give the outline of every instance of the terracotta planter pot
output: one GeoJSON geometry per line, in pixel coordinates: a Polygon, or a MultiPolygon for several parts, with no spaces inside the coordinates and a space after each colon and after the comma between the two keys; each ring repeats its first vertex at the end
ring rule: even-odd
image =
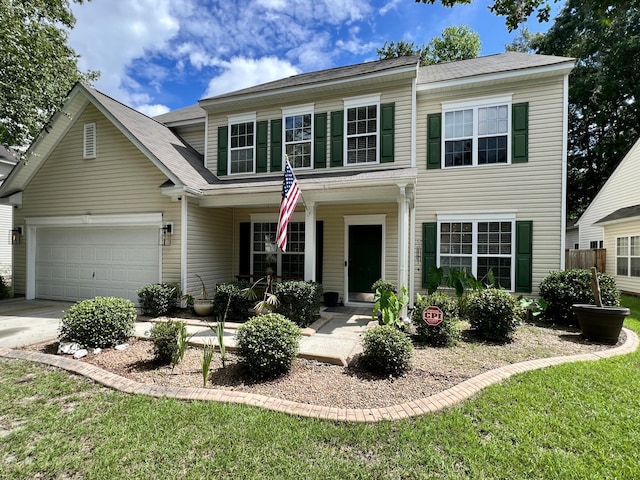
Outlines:
{"type": "Polygon", "coordinates": [[[630,313],[629,308],[605,306],[599,307],[594,305],[576,304],[572,306],[578,320],[581,330],[583,336],[588,339],[600,342],[613,344],[617,343],[622,327],[624,320],[630,313]]]}
{"type": "Polygon", "coordinates": [[[213,300],[198,299],[194,299],[193,305],[193,309],[196,314],[201,316],[205,316],[210,315],[213,311],[213,300]]]}

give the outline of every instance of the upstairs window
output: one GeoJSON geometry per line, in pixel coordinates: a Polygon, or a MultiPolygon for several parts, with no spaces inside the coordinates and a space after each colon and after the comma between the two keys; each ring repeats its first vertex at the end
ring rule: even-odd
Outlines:
{"type": "Polygon", "coordinates": [[[443,105],[444,120],[443,125],[444,168],[455,167],[511,163],[510,152],[511,98],[500,98],[471,102],[467,104],[461,103],[443,105]]]}
{"type": "Polygon", "coordinates": [[[283,109],[284,127],[284,138],[285,152],[293,169],[308,168],[313,168],[313,105],[305,105],[305,106],[283,109]]]}
{"type": "Polygon", "coordinates": [[[374,96],[361,97],[345,100],[346,130],[346,161],[347,165],[374,163],[378,163],[379,125],[379,119],[380,95],[372,95],[374,96]]]}
{"type": "Polygon", "coordinates": [[[251,114],[241,116],[229,117],[229,174],[251,173],[255,172],[255,127],[256,119],[255,114],[251,114]]]}

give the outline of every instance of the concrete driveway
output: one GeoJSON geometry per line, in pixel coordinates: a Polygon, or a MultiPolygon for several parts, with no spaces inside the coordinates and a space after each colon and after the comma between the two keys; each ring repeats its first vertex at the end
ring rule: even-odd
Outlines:
{"type": "Polygon", "coordinates": [[[0,347],[14,348],[43,341],[57,337],[60,320],[63,316],[63,311],[69,309],[73,303],[56,301],[40,300],[11,299],[0,301],[0,347]]]}

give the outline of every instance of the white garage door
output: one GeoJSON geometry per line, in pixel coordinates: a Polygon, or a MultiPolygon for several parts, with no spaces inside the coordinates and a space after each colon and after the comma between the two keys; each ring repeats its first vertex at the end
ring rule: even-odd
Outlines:
{"type": "Polygon", "coordinates": [[[136,290],[149,283],[158,283],[160,276],[159,261],[158,228],[150,227],[47,227],[37,229],[36,256],[36,298],[73,301],[102,296],[113,296],[131,299],[137,304],[136,290]]]}

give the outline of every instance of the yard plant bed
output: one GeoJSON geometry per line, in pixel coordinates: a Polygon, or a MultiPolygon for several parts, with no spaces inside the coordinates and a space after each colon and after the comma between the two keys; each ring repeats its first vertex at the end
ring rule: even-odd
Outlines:
{"type": "MultiPolygon", "coordinates": [[[[578,329],[537,324],[526,324],[519,326],[512,342],[505,344],[487,343],[476,338],[473,331],[467,328],[463,332],[463,341],[451,348],[436,348],[415,344],[412,367],[405,375],[397,378],[375,376],[359,368],[357,362],[347,368],[299,358],[295,360],[292,370],[288,375],[269,381],[253,381],[243,374],[243,366],[238,356],[228,352],[226,365],[223,369],[217,349],[210,370],[208,388],[248,392],[298,402],[340,408],[374,408],[395,405],[435,394],[483,372],[506,365],[533,359],[593,352],[613,347],[583,339],[578,329]]],[[[159,366],[153,362],[153,344],[148,340],[132,339],[127,350],[106,349],[96,355],[91,353],[79,361],[88,362],[121,376],[143,383],[169,386],[202,387],[201,358],[203,349],[189,346],[182,362],[173,369],[169,366],[159,366]]],[[[57,341],[26,347],[44,353],[56,353],[57,341]]],[[[625,341],[623,331],[619,343],[625,341]]]]}

